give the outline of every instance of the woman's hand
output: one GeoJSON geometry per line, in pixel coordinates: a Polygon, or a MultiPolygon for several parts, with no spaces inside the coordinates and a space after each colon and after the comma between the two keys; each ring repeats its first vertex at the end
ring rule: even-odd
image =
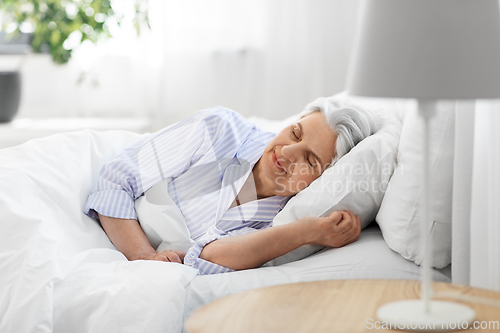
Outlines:
{"type": "Polygon", "coordinates": [[[361,225],[359,216],[355,216],[351,211],[336,211],[331,213],[328,217],[312,218],[305,218],[306,223],[313,223],[313,238],[312,243],[325,246],[338,248],[351,243],[355,241],[360,237],[361,225]]]}
{"type": "Polygon", "coordinates": [[[183,264],[185,253],[180,251],[170,250],[164,250],[164,251],[154,254],[155,255],[152,254],[142,259],[147,260],[154,260],[168,262],[175,262],[183,264]]]}
{"type": "Polygon", "coordinates": [[[183,263],[185,254],[181,251],[169,250],[165,250],[159,253],[156,253],[155,249],[151,246],[147,238],[137,220],[125,219],[120,219],[104,216],[99,213],[99,219],[106,233],[111,241],[119,251],[123,253],[129,261],[138,260],[155,260],[159,261],[183,263]]]}

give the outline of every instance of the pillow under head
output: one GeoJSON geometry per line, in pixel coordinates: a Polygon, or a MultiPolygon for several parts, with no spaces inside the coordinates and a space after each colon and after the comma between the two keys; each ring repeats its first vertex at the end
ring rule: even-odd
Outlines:
{"type": "MultiPolygon", "coordinates": [[[[396,164],[398,146],[402,125],[400,121],[389,108],[395,107],[386,101],[387,108],[380,108],[380,103],[375,107],[367,108],[382,118],[382,126],[379,131],[363,140],[333,166],[328,169],[317,179],[306,188],[291,199],[280,213],[274,218],[273,225],[281,225],[293,222],[300,218],[313,216],[324,217],[337,210],[349,210],[360,217],[363,229],[375,219],[396,164]]],[[[269,262],[265,266],[274,266],[301,259],[320,250],[323,246],[313,245],[306,245],[284,255],[269,262]]],[[[375,104],[367,102],[369,106],[375,104]]],[[[359,105],[356,101],[352,102],[359,105]]]]}

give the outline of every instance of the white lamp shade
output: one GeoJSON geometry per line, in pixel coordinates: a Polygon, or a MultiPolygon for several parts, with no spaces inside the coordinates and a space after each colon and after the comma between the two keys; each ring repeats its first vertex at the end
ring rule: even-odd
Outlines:
{"type": "Polygon", "coordinates": [[[475,99],[500,97],[500,13],[498,0],[366,0],[362,5],[360,19],[347,81],[347,89],[350,94],[364,96],[429,99],[475,99]]]}

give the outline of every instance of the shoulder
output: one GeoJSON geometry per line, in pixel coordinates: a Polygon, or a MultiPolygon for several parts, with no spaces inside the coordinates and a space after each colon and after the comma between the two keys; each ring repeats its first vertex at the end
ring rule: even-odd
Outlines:
{"type": "Polygon", "coordinates": [[[239,113],[228,108],[219,106],[199,111],[201,117],[205,120],[207,124],[214,124],[215,126],[208,125],[210,135],[212,142],[221,144],[225,147],[231,144],[235,150],[239,152],[238,154],[244,157],[249,157],[245,155],[245,151],[263,150],[268,143],[275,135],[275,133],[263,130],[254,123],[248,120],[239,113]]]}
{"type": "Polygon", "coordinates": [[[268,140],[268,136],[274,136],[275,135],[263,130],[254,123],[249,121],[239,113],[226,107],[217,106],[198,111],[181,121],[157,132],[155,136],[175,135],[177,137],[185,139],[196,137],[209,139],[214,143],[225,143],[232,142],[239,144],[258,137],[268,140]]]}
{"type": "Polygon", "coordinates": [[[246,124],[254,126],[254,125],[241,115],[237,112],[228,108],[219,106],[204,109],[195,113],[197,120],[212,120],[224,123],[224,122],[235,123],[239,123],[246,124]]]}
{"type": "Polygon", "coordinates": [[[224,137],[228,136],[241,139],[247,138],[257,133],[262,132],[262,130],[253,123],[249,121],[239,113],[226,107],[217,106],[199,111],[195,114],[195,121],[200,122],[200,121],[208,128],[210,133],[218,137],[222,136],[224,137]]]}

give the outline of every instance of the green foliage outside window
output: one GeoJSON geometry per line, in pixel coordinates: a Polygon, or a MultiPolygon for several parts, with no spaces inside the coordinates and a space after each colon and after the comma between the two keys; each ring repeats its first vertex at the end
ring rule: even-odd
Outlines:
{"type": "MultiPolygon", "coordinates": [[[[33,51],[37,53],[45,51],[50,53],[55,63],[64,64],[70,59],[73,49],[86,40],[94,42],[104,37],[111,37],[109,25],[114,24],[120,25],[124,18],[124,14],[117,11],[113,8],[113,3],[118,1],[128,2],[122,0],[111,1],[107,0],[0,0],[0,10],[1,30],[9,32],[9,36],[15,36],[27,26],[32,35],[31,44],[33,51]]],[[[132,19],[135,29],[139,35],[141,26],[145,24],[149,25],[147,11],[147,0],[130,0],[128,3],[134,6],[135,12],[132,19]]]]}

